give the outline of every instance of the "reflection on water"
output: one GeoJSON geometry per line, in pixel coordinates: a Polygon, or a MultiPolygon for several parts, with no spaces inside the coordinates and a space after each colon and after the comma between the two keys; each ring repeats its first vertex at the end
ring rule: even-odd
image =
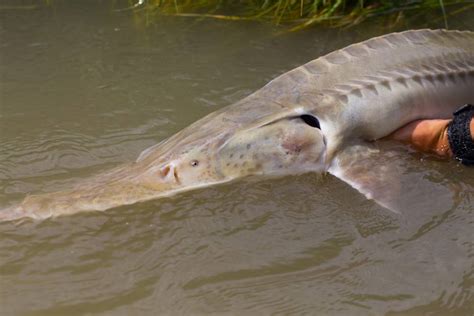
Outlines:
{"type": "MultiPolygon", "coordinates": [[[[89,313],[140,314],[190,314],[205,313],[260,314],[395,314],[472,315],[474,303],[474,170],[401,151],[399,159],[405,159],[411,170],[454,192],[453,200],[431,201],[417,200],[415,213],[391,214],[332,176],[307,175],[274,179],[248,179],[163,199],[101,212],[79,214],[36,223],[0,223],[0,307],[3,315],[64,315],[89,313]]],[[[109,5],[69,1],[50,8],[16,11],[0,11],[1,62],[0,161],[0,205],[12,204],[29,192],[44,192],[58,190],[119,163],[135,159],[142,150],[170,135],[206,114],[245,96],[279,74],[332,50],[389,31],[365,25],[343,30],[312,29],[299,33],[275,35],[279,28],[257,23],[225,23],[217,21],[195,21],[163,18],[150,28],[142,28],[126,13],[111,13],[109,5]]],[[[474,29],[467,13],[450,21],[453,28],[474,29]]],[[[431,27],[441,26],[444,21],[433,21],[431,27]]]]}

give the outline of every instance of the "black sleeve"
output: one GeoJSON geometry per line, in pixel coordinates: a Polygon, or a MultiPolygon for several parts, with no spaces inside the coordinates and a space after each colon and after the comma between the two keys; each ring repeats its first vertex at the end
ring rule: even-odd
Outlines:
{"type": "Polygon", "coordinates": [[[453,153],[455,158],[465,165],[474,165],[474,141],[471,136],[470,127],[470,123],[474,116],[474,105],[466,104],[453,113],[454,117],[448,126],[448,138],[451,150],[453,153]]]}

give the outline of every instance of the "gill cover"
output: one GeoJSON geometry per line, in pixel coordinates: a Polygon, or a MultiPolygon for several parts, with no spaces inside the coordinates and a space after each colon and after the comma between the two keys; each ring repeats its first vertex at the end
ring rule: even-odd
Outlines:
{"type": "Polygon", "coordinates": [[[270,122],[237,132],[219,148],[220,173],[228,177],[236,177],[255,174],[274,175],[296,174],[311,171],[319,171],[324,169],[325,141],[317,118],[307,114],[279,118],[270,122]]]}

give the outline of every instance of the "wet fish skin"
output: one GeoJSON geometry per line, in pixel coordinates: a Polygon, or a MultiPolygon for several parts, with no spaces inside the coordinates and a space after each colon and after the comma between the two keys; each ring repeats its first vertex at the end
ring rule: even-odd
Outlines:
{"type": "Polygon", "coordinates": [[[162,142],[144,151],[136,162],[124,165],[88,180],[73,189],[49,194],[28,196],[23,202],[0,213],[0,219],[9,220],[24,217],[39,219],[90,210],[102,210],[121,205],[134,203],[252,175],[278,176],[308,172],[328,172],[338,177],[387,208],[397,210],[397,191],[391,186],[385,186],[380,174],[384,174],[387,181],[395,180],[389,174],[397,175],[378,159],[384,155],[372,147],[370,142],[384,137],[409,122],[420,119],[449,118],[457,107],[465,103],[474,102],[474,33],[468,31],[416,30],[385,35],[352,45],[319,58],[288,72],[273,80],[261,89],[241,101],[210,114],[162,142]],[[312,117],[319,124],[308,124],[304,117],[312,117]]]}

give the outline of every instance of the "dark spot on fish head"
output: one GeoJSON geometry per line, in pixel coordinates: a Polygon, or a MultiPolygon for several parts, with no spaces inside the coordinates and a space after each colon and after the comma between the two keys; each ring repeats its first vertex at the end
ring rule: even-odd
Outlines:
{"type": "Polygon", "coordinates": [[[301,145],[297,143],[285,142],[282,144],[283,148],[287,149],[286,153],[287,155],[291,153],[297,153],[301,152],[301,145]]]}

